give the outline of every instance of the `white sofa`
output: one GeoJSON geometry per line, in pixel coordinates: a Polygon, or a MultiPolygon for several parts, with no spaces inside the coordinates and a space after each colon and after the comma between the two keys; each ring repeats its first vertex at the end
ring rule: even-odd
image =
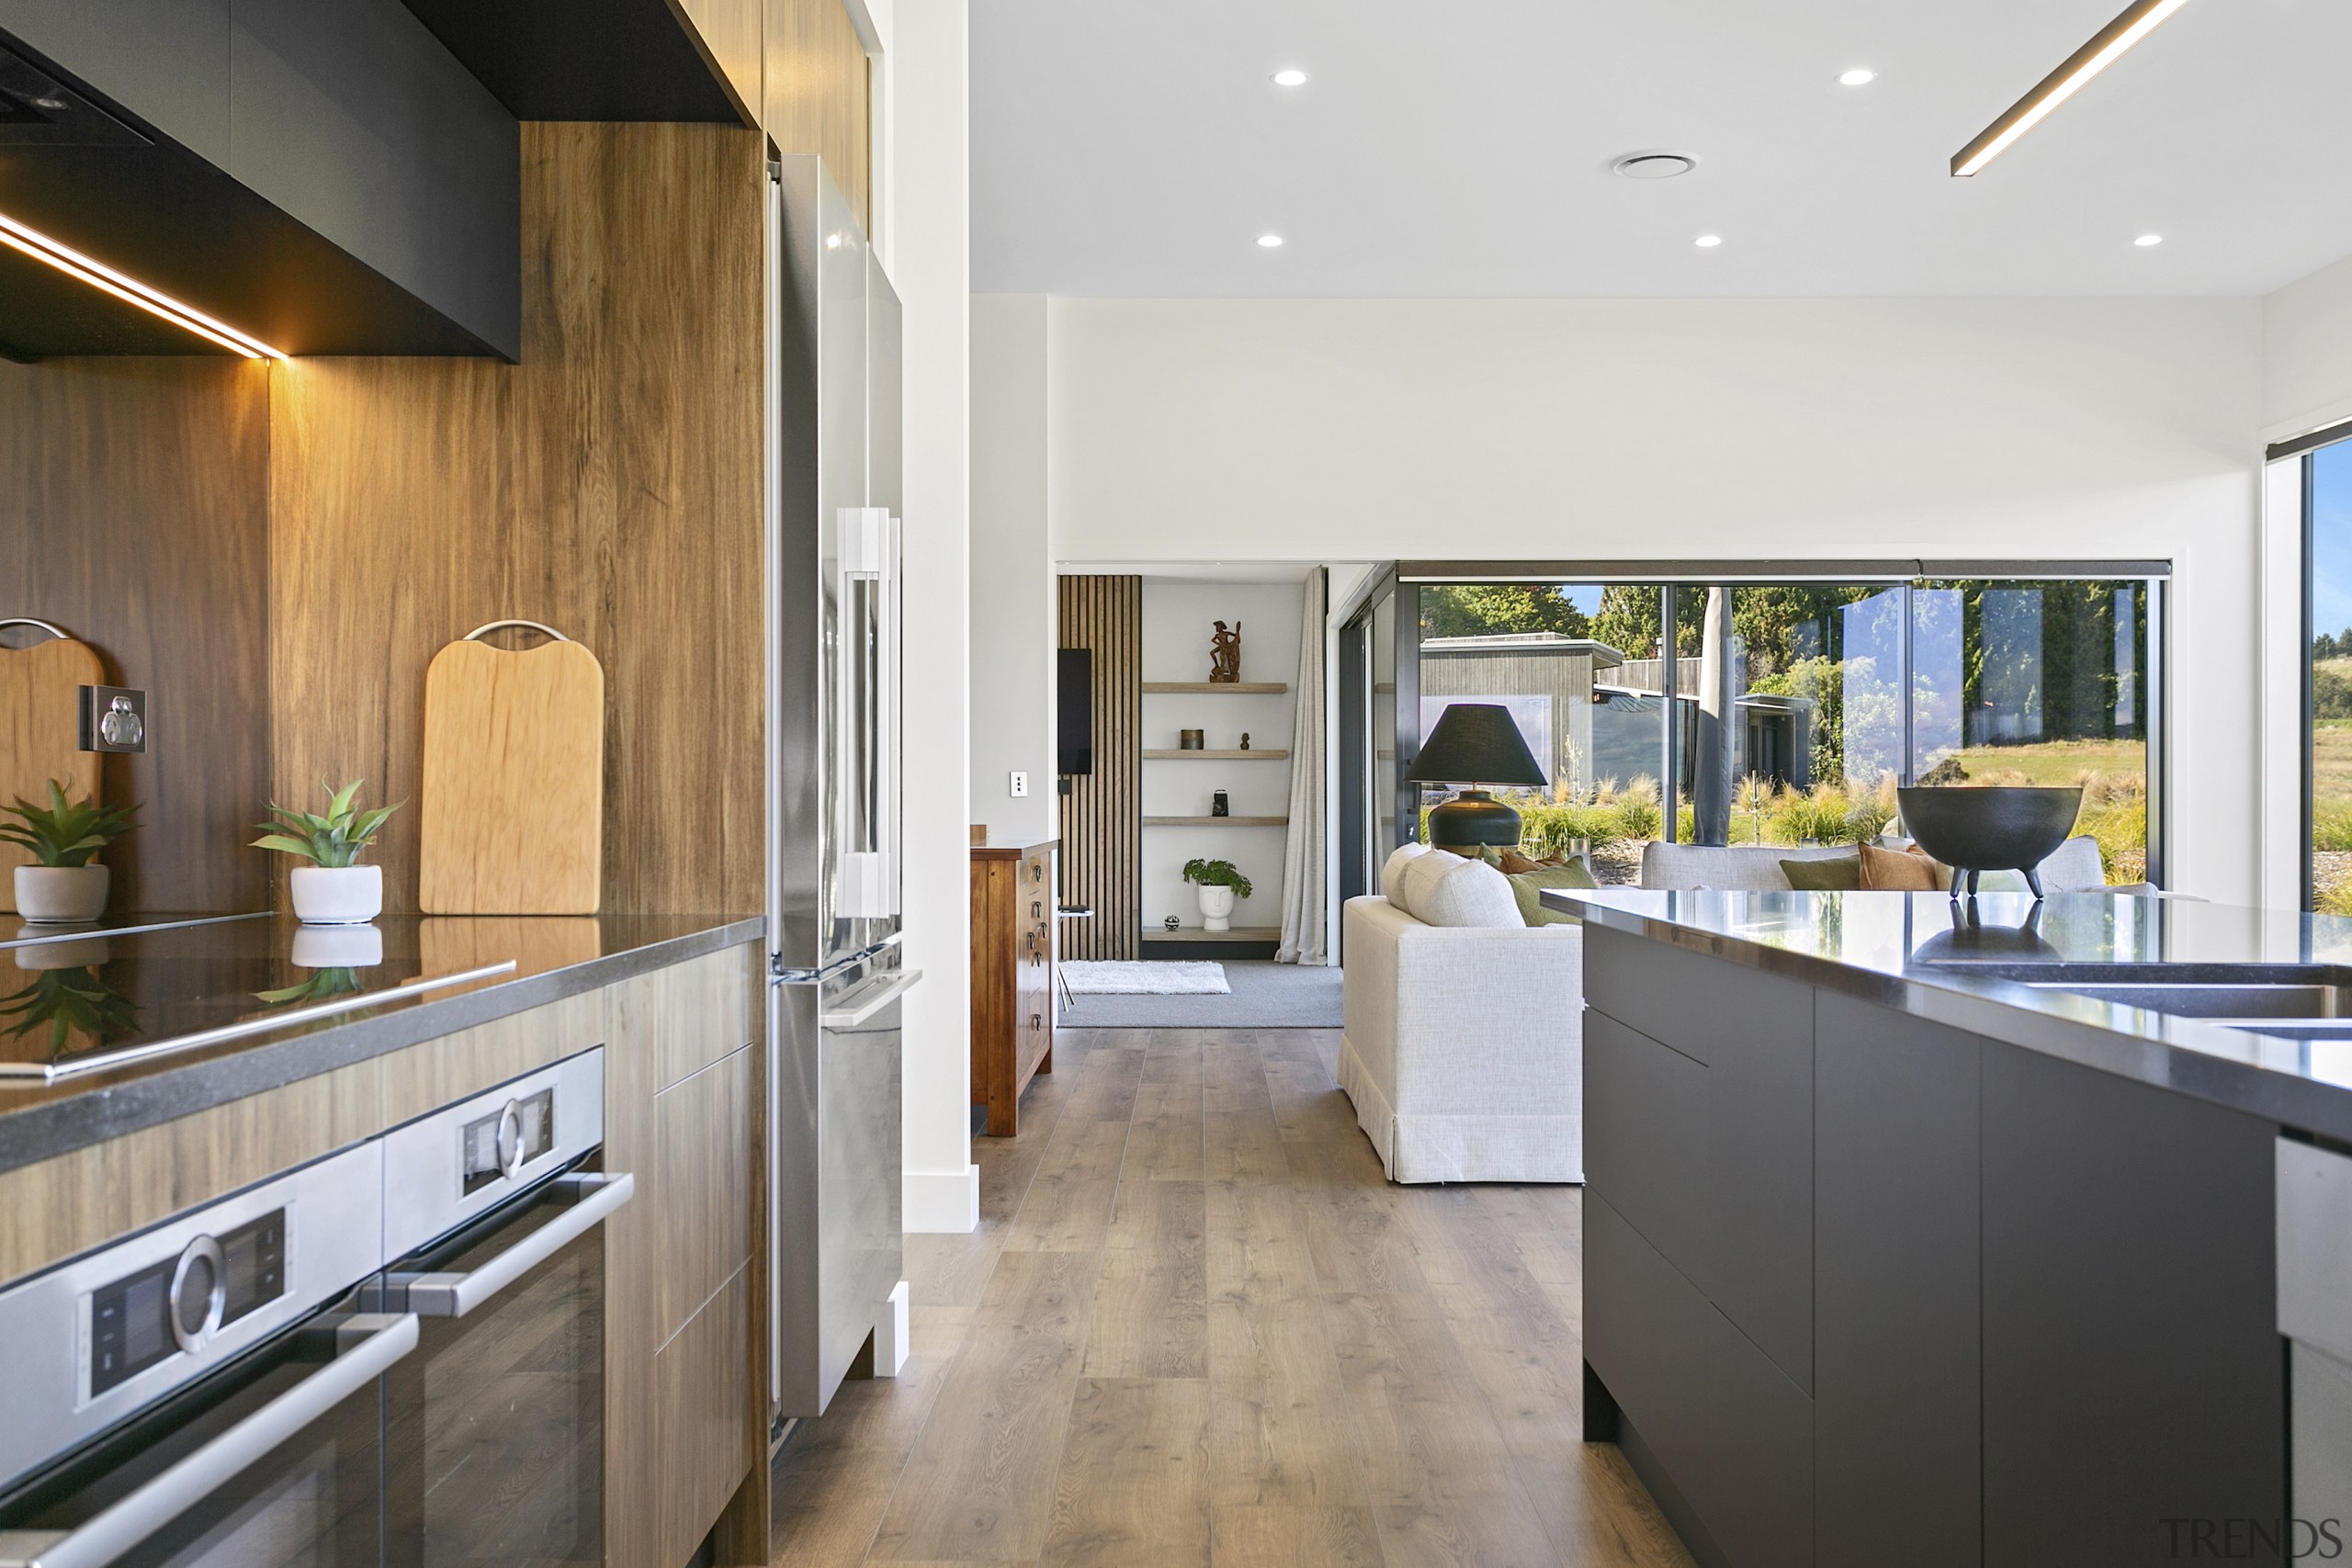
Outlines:
{"type": "Polygon", "coordinates": [[[1477,1180],[1576,1182],[1582,1181],[1582,931],[1575,925],[1524,926],[1499,872],[1474,863],[1462,874],[1483,889],[1476,900],[1424,897],[1419,907],[1436,919],[1487,922],[1435,924],[1413,913],[1413,897],[1364,897],[1348,900],[1342,911],[1345,961],[1340,1079],[1390,1179],[1401,1183],[1477,1180]]]}

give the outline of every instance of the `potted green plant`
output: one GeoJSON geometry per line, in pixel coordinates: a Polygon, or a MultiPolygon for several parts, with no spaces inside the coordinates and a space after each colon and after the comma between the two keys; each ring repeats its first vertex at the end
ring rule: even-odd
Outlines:
{"type": "Polygon", "coordinates": [[[1212,860],[1196,857],[1187,863],[1182,873],[1185,881],[1195,885],[1205,931],[1227,931],[1236,899],[1250,897],[1253,888],[1250,879],[1229,862],[1222,859],[1212,860]]]}
{"type": "Polygon", "coordinates": [[[104,913],[109,886],[109,868],[93,862],[99,850],[132,829],[136,806],[105,809],[90,799],[70,804],[60,783],[51,779],[46,808],[19,799],[0,812],[17,820],[0,824],[0,840],[30,852],[37,863],[14,869],[15,905],[26,921],[66,923],[94,921],[104,913]]]}
{"type": "Polygon", "coordinates": [[[306,924],[360,924],[373,919],[382,909],[381,867],[356,864],[356,856],[372,842],[398,805],[360,812],[355,804],[361,779],[337,788],[321,780],[329,801],[324,816],[269,806],[271,820],[259,824],[264,835],[254,845],[311,863],[292,867],[288,891],[297,919],[306,924]]]}

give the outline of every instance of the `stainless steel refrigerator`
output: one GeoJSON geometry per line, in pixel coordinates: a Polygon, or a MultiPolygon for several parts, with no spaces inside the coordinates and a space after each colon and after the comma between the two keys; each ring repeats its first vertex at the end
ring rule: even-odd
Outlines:
{"type": "Polygon", "coordinates": [[[793,156],[771,164],[767,432],[769,1028],[768,1032],[772,1389],[777,1418],[820,1415],[890,1309],[889,1295],[901,1278],[901,999],[919,977],[900,957],[900,372],[899,301],[853,209],[816,156],[793,156]]]}

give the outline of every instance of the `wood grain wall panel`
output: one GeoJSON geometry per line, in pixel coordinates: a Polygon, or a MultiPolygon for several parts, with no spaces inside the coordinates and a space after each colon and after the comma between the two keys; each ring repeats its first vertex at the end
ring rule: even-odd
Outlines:
{"type": "Polygon", "coordinates": [[[1060,806],[1063,898],[1095,909],[1095,919],[1064,923],[1069,958],[1134,960],[1140,950],[1140,843],[1141,577],[1131,575],[1064,575],[1058,581],[1059,647],[1090,649],[1092,653],[1093,773],[1072,776],[1060,806]]]}
{"type": "Polygon", "coordinates": [[[780,153],[817,152],[872,235],[870,65],[862,42],[841,0],[765,0],[764,127],[780,153]]]}
{"type": "MultiPolygon", "coordinates": [[[[523,127],[524,350],[522,362],[304,359],[277,367],[272,401],[271,682],[277,738],[272,773],[282,797],[308,799],[320,774],[368,777],[374,800],[414,799],[421,776],[423,673],[436,649],[487,620],[518,616],[552,624],[595,652],[606,672],[603,897],[606,908],[736,912],[762,906],[760,507],[762,151],[756,132],[699,125],[527,123],[523,127]]],[[[395,816],[380,846],[389,908],[416,908],[417,814],[395,816]]]]}
{"type": "Polygon", "coordinates": [[[55,359],[31,366],[0,363],[0,615],[50,619],[98,650],[108,681],[148,691],[151,739],[147,753],[105,758],[101,785],[107,801],[140,803],[140,829],[107,851],[116,910],[263,908],[268,897],[266,856],[247,847],[270,784],[268,672],[268,367],[199,357],[55,359]]]}
{"type": "Polygon", "coordinates": [[[688,20],[729,92],[746,113],[746,123],[758,123],[762,113],[763,39],[763,0],[673,0],[688,20]]]}

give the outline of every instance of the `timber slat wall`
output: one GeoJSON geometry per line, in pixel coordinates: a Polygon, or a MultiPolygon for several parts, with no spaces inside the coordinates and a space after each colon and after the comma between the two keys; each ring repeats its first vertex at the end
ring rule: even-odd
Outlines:
{"type": "Polygon", "coordinates": [[[1140,838],[1141,577],[1133,575],[1065,575],[1058,579],[1059,646],[1092,650],[1093,767],[1091,775],[1072,776],[1060,801],[1062,900],[1091,907],[1095,919],[1063,923],[1069,958],[1131,961],[1140,954],[1140,838]]]}

